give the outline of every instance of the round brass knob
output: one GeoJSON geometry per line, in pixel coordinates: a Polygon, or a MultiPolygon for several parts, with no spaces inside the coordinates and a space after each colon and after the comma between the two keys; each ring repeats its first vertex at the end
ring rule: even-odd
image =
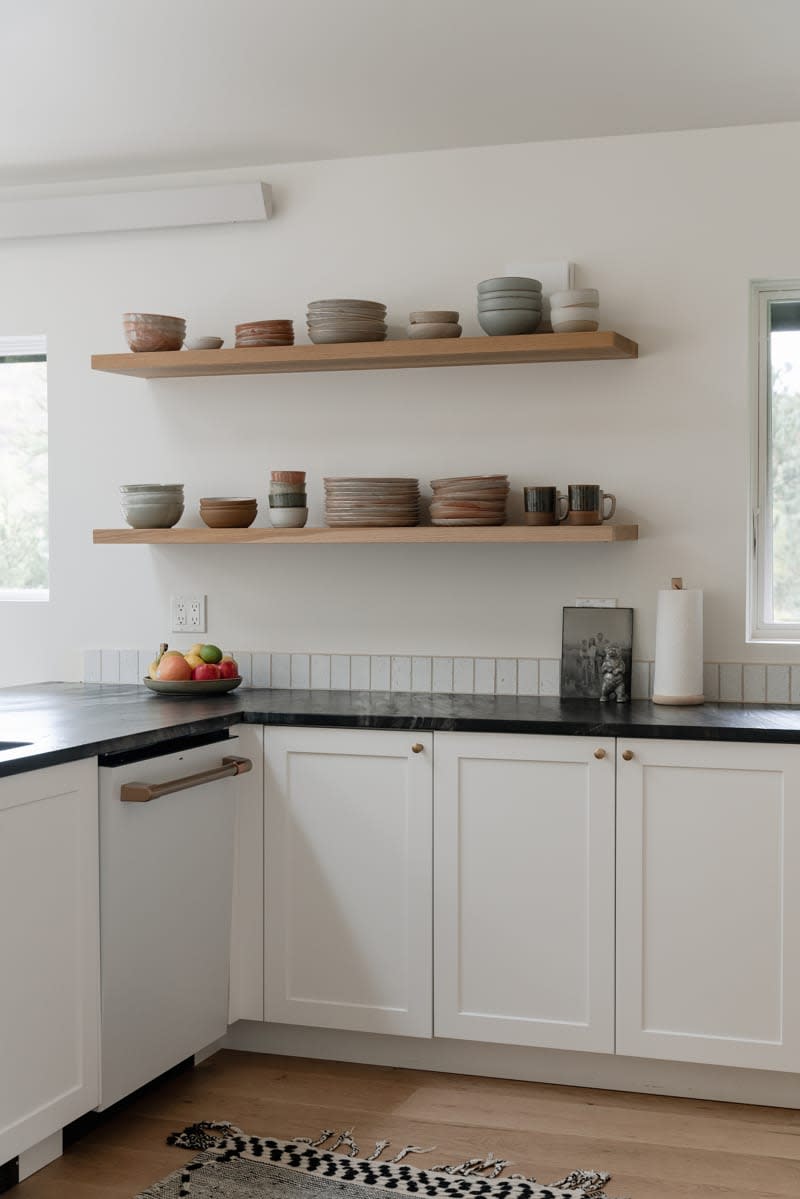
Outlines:
{"type": "Polygon", "coordinates": [[[411,748],[413,753],[418,754],[422,752],[424,748],[423,744],[419,743],[414,743],[411,748]]]}
{"type": "Polygon", "coordinates": [[[606,758],[606,753],[605,749],[601,748],[597,748],[594,752],[594,757],[599,760],[606,758]]]}
{"type": "Polygon", "coordinates": [[[631,761],[634,757],[633,751],[628,749],[622,752],[622,757],[624,761],[631,761]]]}

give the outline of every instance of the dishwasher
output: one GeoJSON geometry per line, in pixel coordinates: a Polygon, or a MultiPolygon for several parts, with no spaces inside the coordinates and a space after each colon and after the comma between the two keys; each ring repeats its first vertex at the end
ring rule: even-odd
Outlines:
{"type": "Polygon", "coordinates": [[[225,1034],[227,1026],[237,776],[253,768],[250,760],[236,755],[236,737],[224,732],[173,740],[142,750],[100,756],[101,1069],[100,1110],[105,1109],[225,1034]]]}

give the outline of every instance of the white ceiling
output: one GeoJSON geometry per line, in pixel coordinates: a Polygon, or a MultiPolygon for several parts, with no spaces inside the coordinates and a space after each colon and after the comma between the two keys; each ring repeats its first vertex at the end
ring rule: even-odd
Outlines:
{"type": "Polygon", "coordinates": [[[8,184],[165,172],[487,144],[800,120],[800,2],[794,0],[17,0],[3,5],[0,144],[0,182],[8,184]]]}

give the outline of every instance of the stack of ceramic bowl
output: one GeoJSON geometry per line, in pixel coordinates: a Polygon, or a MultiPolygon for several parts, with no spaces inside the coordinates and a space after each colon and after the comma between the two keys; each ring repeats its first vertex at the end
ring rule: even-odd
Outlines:
{"type": "Polygon", "coordinates": [[[311,302],[308,306],[307,325],[310,340],[316,344],[354,342],[381,341],[386,340],[386,306],[379,302],[351,299],[332,299],[311,302]]]}
{"type": "Polygon", "coordinates": [[[235,326],[235,348],[270,346],[278,346],[293,345],[294,341],[293,321],[285,319],[277,319],[244,323],[235,326]]]}
{"type": "Polygon", "coordinates": [[[489,475],[445,478],[431,481],[433,496],[430,509],[432,525],[443,526],[503,525],[506,518],[506,502],[509,490],[508,476],[504,475],[489,475]]]}
{"type": "Polygon", "coordinates": [[[554,332],[585,332],[596,331],[599,327],[599,292],[593,288],[573,289],[553,293],[550,297],[551,323],[554,332]]]}
{"type": "Polygon", "coordinates": [[[269,491],[270,519],[273,527],[296,528],[305,526],[308,514],[306,484],[306,473],[302,471],[278,471],[271,472],[269,491]]]}
{"type": "Polygon", "coordinates": [[[222,348],[224,341],[222,337],[206,335],[191,338],[186,340],[184,344],[185,349],[190,350],[216,350],[222,348]]]}
{"type": "Polygon", "coordinates": [[[525,277],[497,277],[478,283],[478,320],[484,332],[490,335],[512,335],[533,333],[539,325],[542,317],[542,283],[538,280],[525,277]]]}
{"type": "Polygon", "coordinates": [[[463,327],[458,323],[460,314],[456,311],[442,310],[423,310],[409,313],[408,337],[413,339],[456,338],[460,337],[463,327]]]}
{"type": "Polygon", "coordinates": [[[186,331],[186,321],[182,318],[145,313],[125,313],[123,317],[123,326],[129,349],[134,352],[150,352],[177,351],[182,347],[186,331]]]}
{"type": "Polygon", "coordinates": [[[420,524],[419,481],[413,478],[348,477],[344,478],[325,478],[325,522],[331,527],[405,527],[420,524]]]}
{"type": "Polygon", "coordinates": [[[135,484],[120,486],[122,509],[125,520],[132,528],[143,529],[170,528],[176,524],[184,512],[184,501],[183,484],[160,485],[156,484],[135,484]]]}
{"type": "Polygon", "coordinates": [[[201,518],[206,525],[211,528],[246,528],[252,525],[257,513],[257,500],[252,498],[205,497],[200,500],[199,510],[201,518]]]}

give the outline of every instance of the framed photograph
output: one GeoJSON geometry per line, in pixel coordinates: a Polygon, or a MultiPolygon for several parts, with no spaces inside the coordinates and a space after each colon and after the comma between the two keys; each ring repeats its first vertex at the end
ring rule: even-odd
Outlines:
{"type": "Polygon", "coordinates": [[[627,702],[630,698],[633,622],[633,608],[564,607],[563,622],[560,693],[562,698],[588,699],[616,703],[627,702]]]}

